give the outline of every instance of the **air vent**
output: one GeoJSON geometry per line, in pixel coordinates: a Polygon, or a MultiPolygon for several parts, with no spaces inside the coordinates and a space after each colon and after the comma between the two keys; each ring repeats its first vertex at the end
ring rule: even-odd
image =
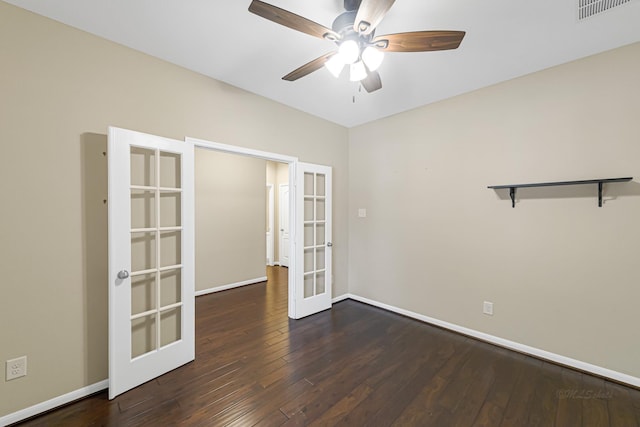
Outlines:
{"type": "Polygon", "coordinates": [[[578,12],[579,21],[580,20],[587,18],[605,11],[606,10],[613,8],[632,1],[633,0],[578,0],[579,3],[578,12]]]}

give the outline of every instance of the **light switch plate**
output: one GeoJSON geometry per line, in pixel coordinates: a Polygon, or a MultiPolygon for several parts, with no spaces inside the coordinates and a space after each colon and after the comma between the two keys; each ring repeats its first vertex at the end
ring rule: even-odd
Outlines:
{"type": "Polygon", "coordinates": [[[484,301],[483,306],[483,313],[489,315],[493,315],[493,304],[492,302],[484,301]]]}
{"type": "Polygon", "coordinates": [[[363,208],[359,208],[361,209],[358,209],[358,217],[361,218],[365,218],[367,215],[366,209],[363,208]]]}

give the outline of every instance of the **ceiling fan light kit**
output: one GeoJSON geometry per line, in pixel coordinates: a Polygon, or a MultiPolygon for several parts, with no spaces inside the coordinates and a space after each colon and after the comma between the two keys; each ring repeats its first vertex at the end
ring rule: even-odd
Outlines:
{"type": "Polygon", "coordinates": [[[345,12],[339,15],[334,21],[331,29],[288,11],[258,0],[252,0],[249,11],[266,19],[287,27],[337,44],[339,50],[324,55],[307,63],[282,78],[288,81],[294,81],[311,73],[325,66],[337,79],[346,65],[350,66],[350,80],[360,82],[367,92],[371,93],[383,87],[377,70],[384,59],[384,52],[418,52],[457,49],[465,35],[465,31],[421,31],[375,36],[375,30],[396,0],[344,0],[345,12]]]}
{"type": "Polygon", "coordinates": [[[348,39],[339,44],[338,52],[325,63],[325,67],[338,79],[345,65],[350,65],[350,80],[355,82],[363,80],[368,74],[367,70],[374,71],[380,67],[385,54],[372,46],[367,45],[363,48],[355,39],[348,39]]]}

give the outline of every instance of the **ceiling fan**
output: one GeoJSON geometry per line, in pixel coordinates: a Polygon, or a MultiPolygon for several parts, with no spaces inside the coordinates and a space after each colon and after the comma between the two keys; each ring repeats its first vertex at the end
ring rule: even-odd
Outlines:
{"type": "Polygon", "coordinates": [[[344,0],[345,11],[334,20],[331,29],[298,15],[259,0],[253,0],[249,8],[250,12],[284,26],[337,44],[339,50],[328,53],[305,64],[283,77],[283,80],[294,81],[311,73],[325,66],[336,78],[340,75],[345,65],[349,65],[351,81],[359,81],[367,92],[371,93],[382,87],[380,76],[376,70],[381,63],[385,52],[418,52],[457,49],[465,35],[465,31],[416,31],[376,36],[374,31],[396,0],[344,0]]]}

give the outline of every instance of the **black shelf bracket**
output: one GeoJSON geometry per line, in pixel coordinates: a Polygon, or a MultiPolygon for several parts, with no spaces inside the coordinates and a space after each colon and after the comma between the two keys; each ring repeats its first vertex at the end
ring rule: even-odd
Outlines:
{"type": "Polygon", "coordinates": [[[601,207],[602,207],[602,200],[603,184],[602,182],[598,182],[598,206],[601,207]]]}
{"type": "Polygon", "coordinates": [[[509,194],[512,204],[512,208],[515,208],[515,199],[516,189],[520,188],[535,187],[557,186],[574,185],[579,185],[598,184],[598,206],[602,208],[602,202],[603,186],[605,183],[626,182],[631,181],[634,177],[624,177],[622,178],[610,178],[602,179],[582,180],[570,181],[548,182],[541,183],[519,184],[500,185],[488,186],[487,188],[496,190],[499,189],[509,189],[509,194]]]}

